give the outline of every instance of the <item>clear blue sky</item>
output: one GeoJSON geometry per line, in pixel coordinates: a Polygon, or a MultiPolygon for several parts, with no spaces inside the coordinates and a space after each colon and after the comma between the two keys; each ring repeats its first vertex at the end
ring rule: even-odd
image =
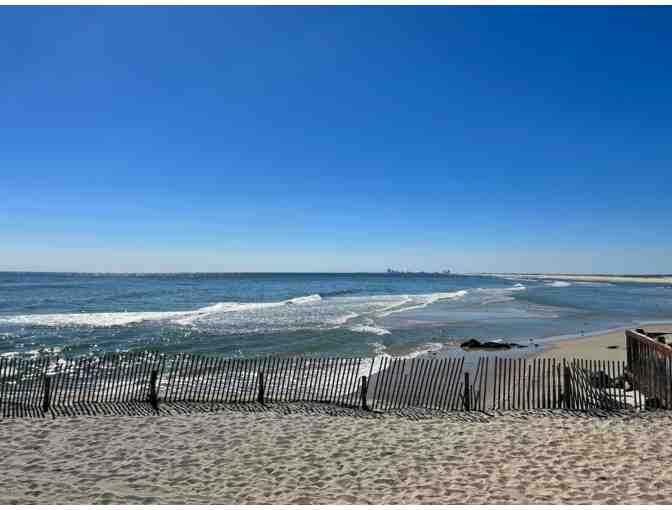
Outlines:
{"type": "Polygon", "coordinates": [[[147,271],[378,271],[389,267],[471,271],[672,272],[672,8],[232,8],[0,8],[0,14],[0,270],[147,271]]]}

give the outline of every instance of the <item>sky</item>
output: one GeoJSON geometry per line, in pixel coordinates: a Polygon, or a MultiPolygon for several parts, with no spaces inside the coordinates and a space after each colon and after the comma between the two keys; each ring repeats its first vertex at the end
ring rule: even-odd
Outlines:
{"type": "Polygon", "coordinates": [[[204,271],[382,271],[389,267],[413,270],[555,272],[672,273],[672,65],[672,8],[446,7],[0,7],[0,270],[127,272],[204,271]]]}

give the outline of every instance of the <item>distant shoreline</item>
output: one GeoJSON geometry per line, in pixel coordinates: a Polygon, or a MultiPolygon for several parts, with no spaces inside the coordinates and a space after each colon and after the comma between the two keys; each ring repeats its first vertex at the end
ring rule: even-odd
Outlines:
{"type": "Polygon", "coordinates": [[[472,275],[479,276],[511,277],[516,278],[550,279],[557,280],[567,280],[593,282],[636,283],[655,283],[672,284],[672,275],[660,274],[662,275],[619,275],[597,274],[548,273],[471,273],[472,275]]]}
{"type": "Polygon", "coordinates": [[[286,271],[163,271],[153,272],[131,271],[63,271],[29,270],[0,269],[0,275],[36,275],[59,276],[131,276],[135,277],[150,276],[269,276],[273,275],[298,276],[312,275],[316,276],[329,275],[347,276],[352,275],[375,276],[393,276],[455,277],[484,276],[585,281],[664,283],[672,284],[672,274],[633,274],[539,273],[451,272],[429,272],[422,271],[394,272],[390,273],[383,271],[314,271],[308,272],[286,271]]]}

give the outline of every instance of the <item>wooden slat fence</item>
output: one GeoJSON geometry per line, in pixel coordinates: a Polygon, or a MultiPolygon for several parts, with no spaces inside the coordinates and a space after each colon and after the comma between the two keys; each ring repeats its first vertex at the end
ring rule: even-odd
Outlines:
{"type": "Polygon", "coordinates": [[[171,403],[320,402],[384,412],[412,408],[442,411],[471,411],[549,409],[641,409],[650,407],[651,394],[659,397],[658,407],[669,406],[669,380],[648,370],[669,369],[669,365],[653,364],[647,350],[643,348],[632,353],[632,364],[627,368],[622,362],[542,358],[530,360],[485,356],[467,363],[464,358],[278,358],[230,359],[184,354],[168,355],[154,352],[110,353],[97,357],[69,360],[50,358],[31,360],[0,358],[0,417],[34,416],[52,410],[90,404],[149,402],[157,409],[161,402],[171,403]],[[632,382],[629,370],[636,374],[636,382],[632,382]]]}
{"type": "Polygon", "coordinates": [[[372,361],[371,370],[368,380],[367,402],[371,409],[385,411],[413,407],[440,410],[459,410],[463,409],[464,385],[464,358],[424,359],[406,359],[380,358],[372,361]]]}
{"type": "Polygon", "coordinates": [[[363,360],[359,358],[274,358],[238,359],[209,358],[185,354],[160,363],[158,399],[169,402],[228,402],[237,403],[257,401],[261,398],[266,402],[292,402],[296,401],[325,402],[349,405],[356,405],[359,385],[359,373],[363,360]]]}

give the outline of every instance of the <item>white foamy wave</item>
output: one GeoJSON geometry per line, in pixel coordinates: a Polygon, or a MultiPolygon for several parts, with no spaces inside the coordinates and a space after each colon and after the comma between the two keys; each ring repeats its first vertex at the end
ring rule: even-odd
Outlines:
{"type": "Polygon", "coordinates": [[[389,307],[380,311],[377,315],[383,317],[396,313],[406,312],[411,310],[423,308],[442,300],[453,300],[462,298],[468,294],[467,289],[454,292],[449,292],[426,294],[422,295],[404,296],[405,298],[403,302],[389,307]]]}
{"type": "Polygon", "coordinates": [[[338,326],[342,325],[351,320],[359,316],[359,314],[357,313],[348,313],[348,314],[331,319],[326,320],[327,324],[330,324],[338,327],[338,326]]]}
{"type": "MultiPolygon", "coordinates": [[[[378,373],[385,365],[385,360],[394,358],[387,353],[387,349],[382,343],[374,342],[369,345],[372,347],[374,355],[373,358],[369,358],[362,361],[359,372],[359,376],[365,375],[366,376],[378,373]]],[[[445,344],[439,343],[428,343],[423,345],[418,349],[407,354],[393,356],[400,359],[413,359],[423,355],[442,350],[445,344]]]]}
{"type": "Polygon", "coordinates": [[[358,325],[347,328],[354,332],[369,333],[381,336],[383,335],[387,335],[391,334],[389,330],[373,325],[358,325]]]}
{"type": "Polygon", "coordinates": [[[475,293],[483,296],[480,304],[484,305],[488,304],[512,301],[515,299],[512,294],[515,292],[527,291],[527,287],[519,283],[511,287],[503,288],[479,288],[475,289],[475,293]]]}
{"type": "Polygon", "coordinates": [[[381,343],[377,342],[373,342],[369,344],[373,351],[375,357],[383,354],[385,353],[387,349],[385,345],[381,343]]]}
{"type": "Polygon", "coordinates": [[[408,359],[413,359],[426,354],[442,350],[445,344],[439,343],[427,343],[417,350],[400,357],[408,359]]]}
{"type": "Polygon", "coordinates": [[[30,325],[55,327],[68,326],[86,326],[101,327],[122,326],[134,323],[146,321],[156,321],[169,319],[184,316],[186,312],[120,312],[116,313],[85,313],[20,315],[0,318],[0,323],[19,325],[30,325]]]}
{"type": "Polygon", "coordinates": [[[374,354],[372,358],[363,358],[359,371],[359,376],[369,376],[378,373],[383,367],[384,360],[392,358],[393,357],[386,352],[387,348],[382,343],[374,342],[369,344],[372,348],[374,354]]]}
{"type": "Polygon", "coordinates": [[[318,294],[314,294],[305,296],[289,299],[281,303],[285,304],[298,305],[307,304],[319,302],[322,300],[321,296],[318,294]]]}
{"type": "Polygon", "coordinates": [[[546,284],[547,286],[554,287],[568,287],[572,285],[571,283],[563,281],[554,281],[554,282],[546,284]]]}
{"type": "Polygon", "coordinates": [[[0,317],[0,323],[19,325],[31,325],[56,327],[65,326],[83,326],[102,327],[125,326],[130,324],[148,321],[169,321],[183,325],[189,325],[195,320],[215,314],[223,314],[237,312],[254,311],[291,305],[309,305],[321,302],[321,297],[316,294],[275,302],[244,303],[234,302],[226,302],[218,303],[190,311],[142,312],[108,312],[20,315],[5,317],[0,317]]]}

